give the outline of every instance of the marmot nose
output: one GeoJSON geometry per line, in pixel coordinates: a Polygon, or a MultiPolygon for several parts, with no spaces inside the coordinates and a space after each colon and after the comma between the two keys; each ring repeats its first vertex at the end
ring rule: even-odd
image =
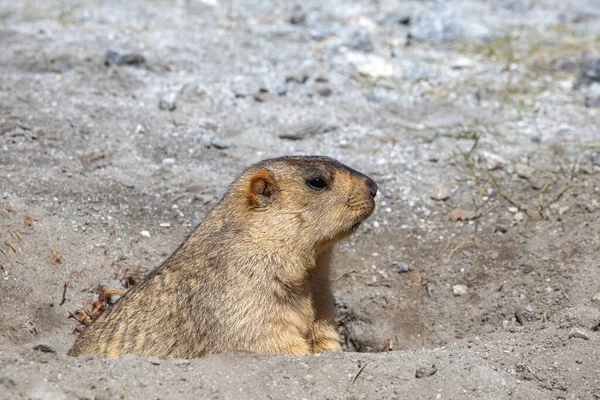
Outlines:
{"type": "Polygon", "coordinates": [[[372,178],[367,178],[366,183],[369,188],[370,193],[373,198],[375,198],[378,189],[377,185],[374,180],[370,179],[372,178]]]}

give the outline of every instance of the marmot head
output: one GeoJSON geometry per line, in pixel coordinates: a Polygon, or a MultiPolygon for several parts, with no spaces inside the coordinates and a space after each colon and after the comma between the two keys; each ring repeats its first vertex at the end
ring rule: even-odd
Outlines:
{"type": "Polygon", "coordinates": [[[356,171],[329,157],[309,156],[296,156],[266,160],[254,165],[245,171],[233,184],[229,194],[239,201],[239,206],[245,209],[246,220],[252,225],[252,230],[258,230],[264,240],[272,239],[274,243],[289,242],[296,243],[300,246],[316,249],[330,245],[352,233],[374,210],[377,185],[372,179],[356,171]]]}

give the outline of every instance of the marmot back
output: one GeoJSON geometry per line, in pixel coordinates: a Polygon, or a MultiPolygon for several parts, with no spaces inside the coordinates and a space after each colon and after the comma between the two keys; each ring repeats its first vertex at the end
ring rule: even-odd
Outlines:
{"type": "Polygon", "coordinates": [[[377,186],[372,179],[328,157],[298,156],[265,160],[247,169],[231,186],[221,201],[172,255],[143,281],[133,288],[83,332],[70,351],[69,355],[102,354],[113,359],[129,353],[162,358],[191,358],[232,350],[241,350],[271,354],[302,354],[340,350],[339,337],[333,320],[334,308],[329,278],[329,262],[333,245],[353,232],[374,211],[377,186]]]}

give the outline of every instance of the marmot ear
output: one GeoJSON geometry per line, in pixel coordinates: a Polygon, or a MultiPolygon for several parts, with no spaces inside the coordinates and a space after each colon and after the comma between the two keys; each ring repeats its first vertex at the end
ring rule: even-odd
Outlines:
{"type": "Polygon", "coordinates": [[[263,169],[253,173],[250,179],[250,182],[246,190],[246,194],[249,204],[253,207],[263,207],[268,205],[275,201],[279,193],[279,189],[276,184],[270,172],[263,169]]]}

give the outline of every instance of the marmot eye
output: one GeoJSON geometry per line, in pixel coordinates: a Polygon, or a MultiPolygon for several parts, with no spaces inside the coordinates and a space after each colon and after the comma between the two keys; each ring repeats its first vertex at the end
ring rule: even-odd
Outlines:
{"type": "Polygon", "coordinates": [[[307,183],[309,187],[315,190],[322,190],[327,188],[327,183],[324,179],[317,177],[315,177],[308,180],[307,183]]]}

